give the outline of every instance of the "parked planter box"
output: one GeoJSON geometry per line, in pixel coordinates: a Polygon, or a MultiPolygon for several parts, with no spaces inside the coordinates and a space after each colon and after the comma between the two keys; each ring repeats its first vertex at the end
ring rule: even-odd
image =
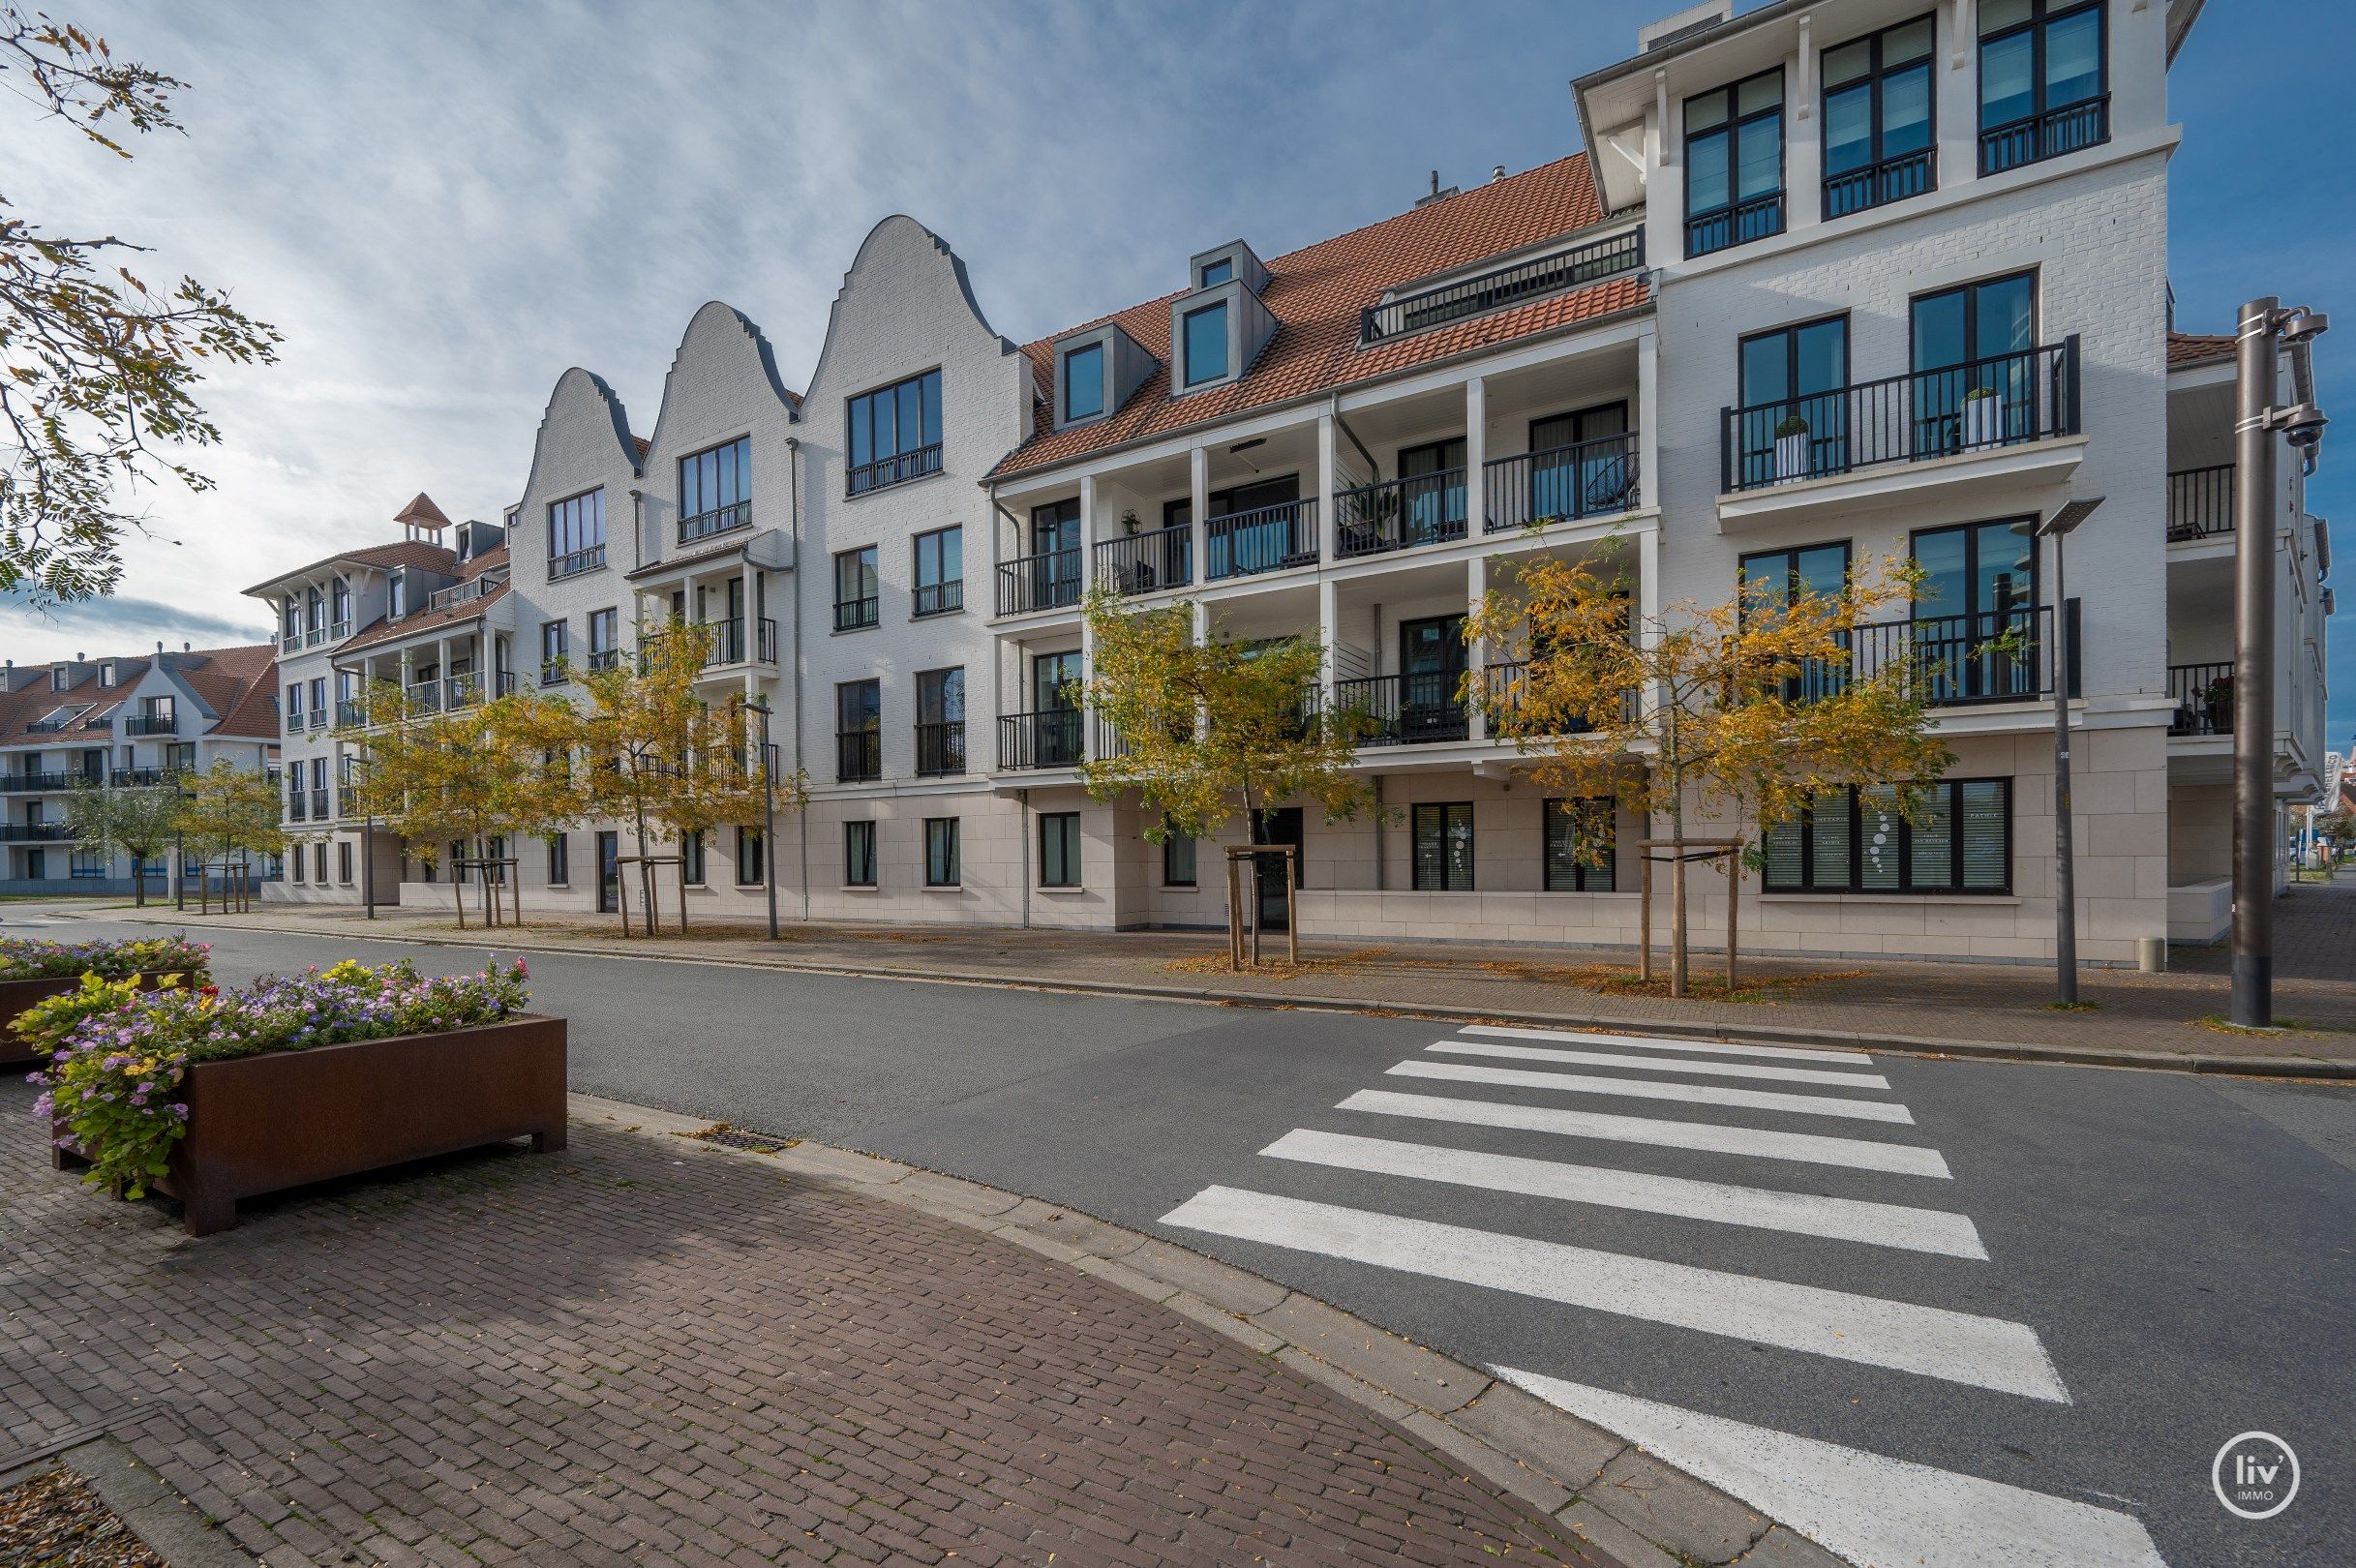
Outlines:
{"type": "MultiPolygon", "coordinates": [[[[561,1018],[530,1016],[431,1035],[411,1035],[191,1065],[179,1093],[189,1111],[186,1134],[172,1147],[168,1175],[156,1189],[182,1201],[188,1234],[200,1237],[234,1226],[238,1200],[529,1135],[536,1152],[564,1149],[566,1142],[567,1025],[561,1018]]],[[[56,1149],[58,1168],[87,1163],[75,1149],[56,1149]]]]}
{"type": "MultiPolygon", "coordinates": [[[[52,997],[76,990],[81,985],[81,975],[0,980],[0,1071],[32,1070],[45,1064],[46,1056],[22,1054],[30,1048],[5,1028],[24,1011],[52,997]]],[[[136,977],[142,991],[158,989],[162,976],[157,973],[141,973],[136,977]]],[[[191,983],[205,983],[201,976],[190,976],[191,983]]]]}

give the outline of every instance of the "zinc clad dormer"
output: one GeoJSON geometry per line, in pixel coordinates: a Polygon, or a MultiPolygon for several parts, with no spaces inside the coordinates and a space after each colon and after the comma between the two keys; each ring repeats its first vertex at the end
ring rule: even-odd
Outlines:
{"type": "Polygon", "coordinates": [[[1055,344],[1055,427],[1061,429],[1111,416],[1160,367],[1158,360],[1115,322],[1108,322],[1066,336],[1055,344]]]}
{"type": "Polygon", "coordinates": [[[1174,397],[1239,380],[1275,334],[1279,323],[1260,299],[1270,276],[1247,243],[1237,240],[1190,258],[1190,290],[1171,299],[1171,391],[1174,397]]]}

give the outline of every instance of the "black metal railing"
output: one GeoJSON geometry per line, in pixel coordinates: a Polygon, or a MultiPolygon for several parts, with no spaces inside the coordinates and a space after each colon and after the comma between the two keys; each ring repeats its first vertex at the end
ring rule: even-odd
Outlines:
{"type": "Polygon", "coordinates": [[[1460,467],[1368,485],[1336,493],[1337,556],[1351,558],[1462,539],[1466,533],[1466,470],[1460,467]]]}
{"type": "Polygon", "coordinates": [[[283,634],[278,642],[282,651],[297,651],[302,646],[302,633],[299,630],[283,634]]]}
{"type": "MultiPolygon", "coordinates": [[[[1506,661],[1488,665],[1483,669],[1484,712],[1490,719],[1490,739],[1510,739],[1515,732],[1514,716],[1520,712],[1527,684],[1528,665],[1524,661],[1506,661]]],[[[1640,693],[1632,688],[1622,692],[1619,706],[1621,722],[1632,722],[1638,717],[1641,705],[1640,693]]],[[[1586,733],[1592,726],[1585,717],[1574,717],[1554,733],[1570,734],[1586,733]]]]}
{"type": "Polygon", "coordinates": [[[314,788],[309,792],[311,819],[315,821],[329,821],[332,815],[329,802],[330,793],[326,788],[314,788]]]}
{"type": "Polygon", "coordinates": [[[1645,261],[1642,227],[1580,244],[1563,252],[1521,261],[1362,310],[1361,342],[1372,344],[1572,288],[1641,267],[1645,261]]]}
{"type": "Polygon", "coordinates": [[[942,445],[935,443],[848,468],[847,495],[854,497],[940,471],[942,465],[942,445]]]}
{"type": "Polygon", "coordinates": [[[0,774],[0,791],[59,791],[71,788],[86,775],[71,771],[54,770],[50,771],[30,771],[0,774]]]}
{"type": "Polygon", "coordinates": [[[1122,594],[1140,594],[1188,586],[1192,581],[1192,528],[1181,525],[1107,539],[1095,544],[1095,581],[1122,594]]]}
{"type": "Polygon", "coordinates": [[[872,781],[882,776],[882,736],[879,729],[869,728],[837,734],[837,782],[872,781]]]}
{"type": "Polygon", "coordinates": [[[1464,740],[1469,736],[1468,710],[1461,693],[1462,672],[1448,671],[1344,679],[1334,682],[1334,708],[1366,745],[1413,744],[1464,740]]]}
{"type": "MultiPolygon", "coordinates": [[[[1805,702],[1840,693],[1855,679],[1873,678],[1894,664],[1905,663],[1926,706],[1945,707],[2032,700],[2053,694],[2053,607],[2022,606],[2011,610],[1917,618],[1906,620],[1858,624],[1841,634],[1848,660],[1811,665],[1793,680],[1787,700],[1805,702]]],[[[2067,673],[2069,695],[2078,695],[2077,600],[2069,604],[2073,667],[2067,673]]]]}
{"type": "Polygon", "coordinates": [[[429,679],[411,683],[407,689],[411,705],[425,712],[439,712],[443,705],[443,684],[438,680],[429,679]]]}
{"type": "Polygon", "coordinates": [[[310,711],[308,722],[308,728],[315,730],[326,728],[328,721],[328,711],[324,707],[310,711]]]}
{"type": "Polygon", "coordinates": [[[353,629],[352,621],[348,618],[331,623],[330,638],[336,641],[341,641],[351,636],[353,629]]]}
{"type": "Polygon", "coordinates": [[[1692,258],[1783,232],[1785,225],[1785,194],[1780,190],[1689,218],[1685,222],[1686,255],[1692,258]]]}
{"type": "Polygon", "coordinates": [[[1259,574],[1316,562],[1319,555],[1317,499],[1313,498],[1205,519],[1205,581],[1259,574]]]}
{"type": "Polygon", "coordinates": [[[2079,339],[2074,333],[2062,343],[1757,405],[1721,409],[1721,490],[1730,494],[1886,465],[1929,460],[2077,434],[2080,427],[2079,339]]]}
{"type": "Polygon", "coordinates": [[[1579,443],[1492,460],[1484,464],[1484,502],[1487,532],[1510,531],[1530,526],[1619,513],[1640,504],[1638,436],[1632,432],[1579,443]]]}
{"type": "Polygon", "coordinates": [[[65,827],[60,824],[15,823],[0,825],[0,841],[35,843],[63,842],[67,837],[65,827]]]}
{"type": "Polygon", "coordinates": [[[919,618],[954,612],[963,609],[963,580],[959,578],[937,583],[917,585],[912,593],[912,617],[919,618]]]}
{"type": "Polygon", "coordinates": [[[833,627],[838,632],[876,626],[880,620],[880,598],[874,594],[862,597],[835,600],[833,627]]]}
{"type": "Polygon", "coordinates": [[[916,771],[919,776],[934,777],[960,774],[966,770],[965,724],[962,719],[919,724],[915,725],[916,771]]]}
{"type": "Polygon", "coordinates": [[[2167,668],[2168,692],[2176,707],[2168,733],[2186,736],[2223,736],[2233,734],[2234,664],[2229,661],[2173,665],[2167,668]]]}
{"type": "Polygon", "coordinates": [[[159,736],[175,734],[177,730],[176,713],[139,713],[127,716],[123,723],[125,736],[159,736]]]}
{"type": "Polygon", "coordinates": [[[189,769],[184,768],[166,766],[147,766],[111,769],[108,775],[108,783],[114,787],[151,787],[179,781],[189,769]]]}
{"type": "Polygon", "coordinates": [[[591,648],[586,656],[586,667],[589,672],[595,673],[614,669],[619,666],[622,651],[619,648],[591,648]]]}
{"type": "Polygon", "coordinates": [[[1075,768],[1084,760],[1082,709],[1071,708],[1003,715],[999,718],[998,766],[1003,769],[1057,769],[1075,768]]]}
{"type": "Polygon", "coordinates": [[[473,672],[445,678],[443,701],[445,709],[453,711],[478,704],[483,700],[484,690],[481,678],[473,672]]]}
{"type": "Polygon", "coordinates": [[[2109,139],[2108,96],[2102,95],[1980,131],[1978,138],[1979,171],[1983,177],[2103,143],[2109,139]]]}
{"type": "Polygon", "coordinates": [[[305,792],[298,788],[288,790],[287,812],[287,821],[302,822],[307,820],[305,792]]]}
{"type": "Polygon", "coordinates": [[[88,709],[81,709],[61,718],[45,718],[25,725],[25,734],[51,734],[63,732],[81,721],[88,709]]]}
{"type": "Polygon", "coordinates": [[[339,727],[359,727],[367,724],[367,713],[365,701],[357,698],[342,698],[337,701],[336,713],[336,722],[339,727]]]}
{"type": "Polygon", "coordinates": [[[429,595],[427,605],[428,613],[441,610],[481,598],[500,584],[486,578],[477,578],[438,590],[429,595]]]}
{"type": "Polygon", "coordinates": [[[752,524],[751,501],[747,499],[728,505],[682,517],[678,521],[678,542],[682,546],[722,533],[750,528],[752,524]]]}
{"type": "Polygon", "coordinates": [[[2234,501],[2235,465],[2231,463],[2170,472],[2167,476],[2167,539],[2173,542],[2230,534],[2237,527],[2234,501]]]}
{"type": "Polygon", "coordinates": [[[582,550],[549,558],[548,578],[553,581],[605,566],[607,562],[607,547],[601,543],[582,550]]]}
{"type": "Polygon", "coordinates": [[[1937,188],[1936,147],[1901,154],[1859,167],[1824,177],[1822,217],[1827,221],[1927,193],[1937,188]]]}
{"type": "Polygon", "coordinates": [[[1001,563],[997,569],[996,612],[1000,617],[1076,605],[1081,597],[1083,578],[1081,552],[1075,548],[1029,556],[1001,563]]]}

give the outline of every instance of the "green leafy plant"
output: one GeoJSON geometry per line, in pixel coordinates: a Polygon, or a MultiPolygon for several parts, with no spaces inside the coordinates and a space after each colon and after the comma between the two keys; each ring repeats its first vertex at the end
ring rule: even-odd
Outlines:
{"type": "Polygon", "coordinates": [[[0,980],[71,977],[91,974],[106,979],[122,979],[147,973],[186,972],[201,976],[209,970],[209,946],[176,935],[169,937],[97,941],[68,944],[23,939],[0,939],[0,980]]]}
{"type": "Polygon", "coordinates": [[[1779,439],[1810,434],[1811,427],[1806,419],[1797,414],[1787,416],[1776,425],[1774,435],[1779,439]]]}

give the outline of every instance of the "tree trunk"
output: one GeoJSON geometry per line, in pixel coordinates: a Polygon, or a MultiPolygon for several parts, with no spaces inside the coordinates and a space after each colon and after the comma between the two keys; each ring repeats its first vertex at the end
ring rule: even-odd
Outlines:
{"type": "Polygon", "coordinates": [[[1680,826],[1673,834],[1671,962],[1670,995],[1679,999],[1686,996],[1688,980],[1687,921],[1687,870],[1680,826]]]}
{"type": "Polygon", "coordinates": [[[132,856],[135,901],[135,908],[144,908],[146,902],[144,894],[144,857],[135,854],[132,856]]]}
{"type": "Polygon", "coordinates": [[[1741,881],[1741,851],[1737,849],[1728,855],[1728,890],[1729,903],[1727,922],[1726,988],[1730,999],[1737,988],[1738,974],[1738,908],[1741,881]]]}

